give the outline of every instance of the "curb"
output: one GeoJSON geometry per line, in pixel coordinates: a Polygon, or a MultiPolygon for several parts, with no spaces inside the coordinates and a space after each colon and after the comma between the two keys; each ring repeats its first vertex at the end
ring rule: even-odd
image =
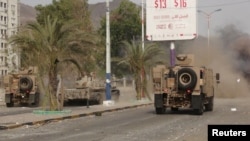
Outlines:
{"type": "Polygon", "coordinates": [[[76,114],[74,115],[60,117],[47,119],[38,121],[31,122],[27,122],[19,124],[5,125],[0,125],[0,130],[5,130],[12,129],[24,126],[26,125],[31,126],[41,124],[46,124],[52,122],[56,122],[68,119],[73,119],[83,117],[94,115],[97,116],[101,116],[103,112],[104,113],[105,113],[117,111],[128,109],[140,107],[152,105],[154,103],[146,103],[148,104],[143,104],[130,106],[126,106],[124,107],[111,109],[107,110],[97,111],[89,113],[76,114]]]}

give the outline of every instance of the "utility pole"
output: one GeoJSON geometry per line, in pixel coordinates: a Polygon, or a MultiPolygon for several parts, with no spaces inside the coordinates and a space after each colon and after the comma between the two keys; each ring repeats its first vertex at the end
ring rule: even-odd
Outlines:
{"type": "MultiPolygon", "coordinates": [[[[107,102],[111,100],[111,69],[110,56],[111,58],[110,51],[110,13],[109,4],[109,0],[106,0],[106,98],[107,102]]],[[[104,104],[106,103],[104,100],[104,104]]]]}

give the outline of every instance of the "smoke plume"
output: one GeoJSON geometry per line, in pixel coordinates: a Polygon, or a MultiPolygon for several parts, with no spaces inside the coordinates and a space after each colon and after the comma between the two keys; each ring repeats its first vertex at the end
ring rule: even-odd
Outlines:
{"type": "Polygon", "coordinates": [[[195,55],[195,64],[200,66],[204,66],[214,69],[214,74],[219,72],[220,76],[220,82],[215,88],[215,93],[217,97],[223,97],[230,98],[250,96],[249,92],[250,74],[250,35],[244,33],[239,30],[233,25],[229,25],[218,31],[218,37],[210,37],[210,41],[208,42],[207,38],[201,36],[190,42],[185,42],[179,49],[181,53],[191,53],[195,55]]]}

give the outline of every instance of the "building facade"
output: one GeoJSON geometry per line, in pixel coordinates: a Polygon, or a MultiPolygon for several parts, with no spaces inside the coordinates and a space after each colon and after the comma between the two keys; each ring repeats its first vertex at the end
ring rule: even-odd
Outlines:
{"type": "Polygon", "coordinates": [[[0,0],[0,77],[1,77],[9,73],[10,72],[14,72],[18,70],[20,62],[19,59],[18,51],[14,50],[14,46],[8,43],[8,38],[17,33],[19,25],[19,19],[20,15],[19,0],[0,0]]]}

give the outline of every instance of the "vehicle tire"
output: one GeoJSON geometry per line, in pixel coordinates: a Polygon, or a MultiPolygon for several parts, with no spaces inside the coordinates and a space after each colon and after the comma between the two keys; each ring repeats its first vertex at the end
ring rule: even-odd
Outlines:
{"type": "Polygon", "coordinates": [[[196,85],[197,81],[197,77],[195,71],[189,68],[183,68],[179,70],[178,73],[178,89],[183,90],[189,89],[193,89],[196,85]]]}
{"type": "Polygon", "coordinates": [[[155,107],[156,114],[164,114],[166,111],[167,110],[163,107],[159,107],[161,108],[158,107],[156,109],[155,107]]]}
{"type": "Polygon", "coordinates": [[[202,99],[202,101],[199,109],[194,109],[194,113],[197,115],[203,115],[204,111],[204,104],[202,99]]]}
{"type": "Polygon", "coordinates": [[[31,78],[28,76],[24,76],[20,78],[19,82],[20,84],[19,83],[20,87],[20,90],[23,91],[31,90],[33,86],[33,82],[31,78]]]}
{"type": "Polygon", "coordinates": [[[34,103],[32,103],[32,106],[37,107],[39,106],[40,98],[40,93],[35,93],[35,96],[34,103]]]}
{"type": "Polygon", "coordinates": [[[171,107],[171,111],[178,111],[180,109],[177,107],[171,107]]]}
{"type": "Polygon", "coordinates": [[[6,103],[6,107],[13,107],[14,106],[13,95],[12,93],[10,96],[10,103],[6,103]]]}
{"type": "Polygon", "coordinates": [[[213,111],[214,99],[214,97],[210,97],[208,100],[208,104],[205,105],[205,110],[208,111],[213,111]]]}
{"type": "Polygon", "coordinates": [[[14,105],[14,103],[12,102],[10,103],[6,103],[6,107],[13,107],[14,105]]]}

